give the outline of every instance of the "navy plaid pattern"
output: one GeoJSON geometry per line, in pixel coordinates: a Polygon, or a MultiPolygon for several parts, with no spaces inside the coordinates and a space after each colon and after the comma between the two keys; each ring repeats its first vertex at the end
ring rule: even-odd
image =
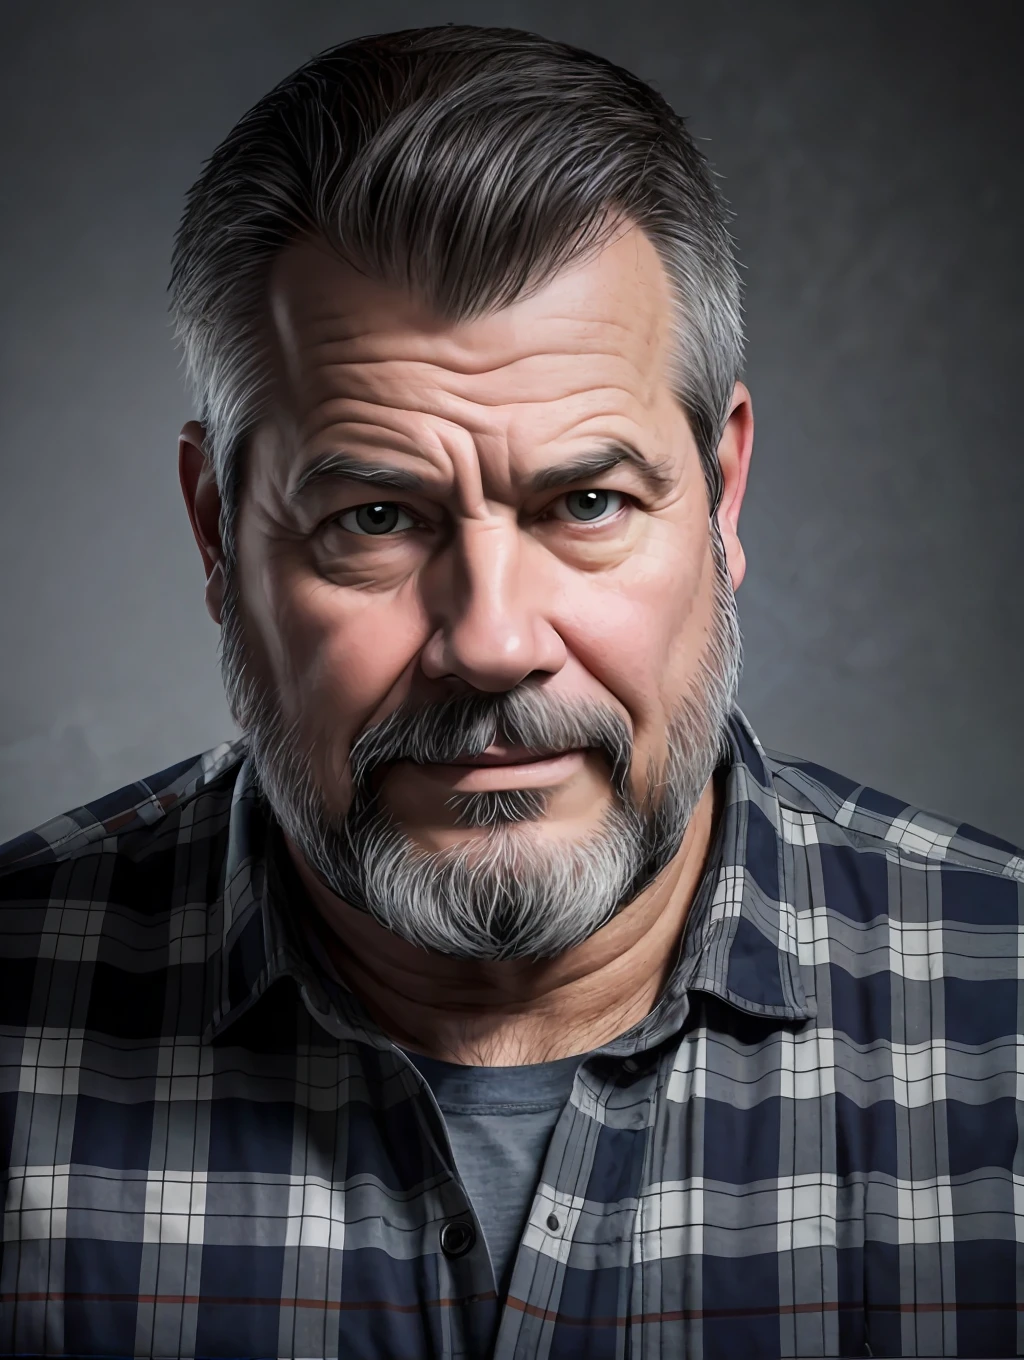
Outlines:
{"type": "Polygon", "coordinates": [[[1021,1146],[1024,862],[1013,846],[918,810],[807,762],[765,753],[739,710],[731,721],[725,810],[669,986],[647,1019],[583,1061],[548,1151],[505,1301],[497,1299],[486,1248],[452,1161],[442,1118],[414,1067],[318,965],[296,910],[295,878],[254,789],[243,742],[231,743],[49,822],[0,850],[0,1143],[5,1185],[0,1352],[36,1355],[536,1358],[1017,1355],[1024,1351],[1024,1151],[1021,1146]]]}

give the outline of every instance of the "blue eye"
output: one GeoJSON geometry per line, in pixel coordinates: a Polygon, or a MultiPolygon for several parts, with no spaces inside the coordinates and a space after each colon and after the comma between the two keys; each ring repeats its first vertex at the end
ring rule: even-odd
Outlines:
{"type": "MultiPolygon", "coordinates": [[[[613,514],[620,509],[624,498],[623,493],[611,490],[590,489],[570,492],[566,494],[562,502],[568,511],[571,520],[577,522],[591,522],[609,517],[609,512],[613,514]]],[[[556,516],[564,520],[566,516],[556,516]]]]}
{"type": "Polygon", "coordinates": [[[337,522],[348,531],[361,536],[385,536],[397,530],[407,529],[414,526],[413,518],[398,504],[387,502],[367,504],[352,508],[337,517],[337,522]]]}

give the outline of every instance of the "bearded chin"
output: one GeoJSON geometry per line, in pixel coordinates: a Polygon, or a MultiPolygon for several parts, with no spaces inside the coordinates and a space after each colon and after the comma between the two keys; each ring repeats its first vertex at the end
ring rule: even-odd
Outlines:
{"type": "Polygon", "coordinates": [[[327,889],[409,943],[455,958],[482,960],[554,958],[589,938],[650,884],[678,852],[699,799],[727,747],[726,728],[738,690],[742,652],[735,601],[716,524],[711,525],[715,579],[713,624],[689,692],[670,718],[664,767],[649,777],[642,798],[631,795],[627,761],[613,782],[614,802],[592,834],[569,844],[544,838],[535,830],[547,807],[546,791],[514,790],[495,795],[459,795],[453,802],[459,824],[479,829],[469,844],[431,853],[416,845],[361,779],[347,814],[335,818],[315,777],[310,749],[302,747],[296,726],[284,723],[277,700],[248,663],[240,601],[233,577],[227,581],[222,616],[221,666],[229,705],[239,727],[246,733],[257,786],[276,820],[327,889]]]}

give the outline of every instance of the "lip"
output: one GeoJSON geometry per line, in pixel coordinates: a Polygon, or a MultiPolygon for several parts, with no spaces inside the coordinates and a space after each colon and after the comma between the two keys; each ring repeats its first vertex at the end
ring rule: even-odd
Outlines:
{"type": "Polygon", "coordinates": [[[552,786],[563,782],[582,768],[587,752],[581,748],[546,756],[510,748],[502,750],[490,749],[481,755],[459,763],[407,765],[405,770],[410,774],[421,776],[432,782],[440,782],[458,791],[482,791],[499,789],[552,786]]]}
{"type": "Polygon", "coordinates": [[[544,763],[560,758],[565,752],[552,753],[531,751],[527,748],[504,746],[493,744],[486,751],[474,757],[470,757],[451,763],[456,766],[473,768],[501,766],[513,766],[544,763]]]}

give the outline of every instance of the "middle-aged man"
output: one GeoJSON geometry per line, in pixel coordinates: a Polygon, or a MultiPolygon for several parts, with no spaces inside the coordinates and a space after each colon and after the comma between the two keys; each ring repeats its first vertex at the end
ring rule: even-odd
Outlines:
{"type": "Polygon", "coordinates": [[[1024,1350],[1024,1152],[1020,1148],[1024,863],[1015,849],[801,760],[766,753],[735,704],[741,650],[734,597],[746,568],[737,528],[752,446],[735,265],[713,178],[679,120],[647,85],[600,58],[519,32],[448,27],[360,39],[317,57],[263,98],[218,148],[190,194],[173,261],[173,306],[200,407],[180,436],[180,477],[222,640],[224,683],[243,737],[53,820],[3,849],[3,1352],[21,1355],[594,1358],[868,1355],[1015,1355],[1024,1350]]]}

